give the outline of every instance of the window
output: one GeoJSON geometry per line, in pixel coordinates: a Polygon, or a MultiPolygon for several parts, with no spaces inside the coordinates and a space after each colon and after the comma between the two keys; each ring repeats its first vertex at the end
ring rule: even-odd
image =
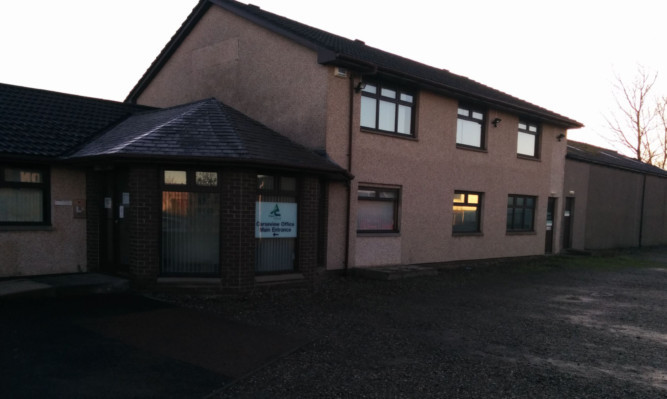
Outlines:
{"type": "Polygon", "coordinates": [[[508,197],[507,214],[507,231],[511,232],[534,231],[534,219],[535,213],[536,197],[531,196],[509,195],[508,197]]]}
{"type": "Polygon", "coordinates": [[[0,225],[50,225],[49,208],[50,203],[48,173],[46,169],[37,168],[7,167],[0,166],[0,225]]]}
{"type": "Polygon", "coordinates": [[[198,188],[215,188],[218,184],[218,173],[210,171],[173,170],[164,170],[163,177],[163,184],[167,186],[174,186],[175,189],[179,186],[183,187],[198,188]]]}
{"type": "Polygon", "coordinates": [[[255,254],[255,273],[260,274],[292,273],[297,270],[296,248],[298,233],[297,181],[296,177],[261,174],[257,176],[257,184],[258,192],[255,213],[256,211],[255,236],[256,241],[255,254]]]}
{"type": "Polygon", "coordinates": [[[399,190],[395,189],[366,187],[359,187],[358,194],[357,231],[361,233],[391,233],[399,231],[397,222],[398,216],[399,190]]]}
{"type": "Polygon", "coordinates": [[[454,195],[453,206],[453,218],[452,223],[453,229],[453,233],[469,233],[480,232],[481,208],[481,193],[477,193],[456,191],[454,195]]]}
{"type": "Polygon", "coordinates": [[[480,110],[470,108],[466,106],[459,106],[458,110],[457,131],[456,141],[457,145],[474,148],[484,149],[485,145],[483,123],[484,125],[484,112],[480,110]]]}
{"type": "Polygon", "coordinates": [[[162,224],[161,253],[161,274],[166,275],[185,275],[212,276],[219,273],[220,257],[220,208],[221,200],[218,185],[218,173],[211,171],[179,170],[164,170],[162,178],[162,224]]]}
{"type": "Polygon", "coordinates": [[[518,127],[517,154],[528,157],[539,158],[539,153],[538,149],[539,143],[539,139],[538,126],[535,124],[519,121],[518,127]]]}
{"type": "Polygon", "coordinates": [[[414,96],[412,93],[382,84],[372,83],[367,83],[362,90],[361,103],[361,118],[360,123],[361,127],[379,131],[399,134],[404,135],[413,135],[414,96]]]}

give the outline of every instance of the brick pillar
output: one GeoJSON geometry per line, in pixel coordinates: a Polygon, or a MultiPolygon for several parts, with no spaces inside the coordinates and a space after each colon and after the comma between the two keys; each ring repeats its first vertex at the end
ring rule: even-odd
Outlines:
{"type": "Polygon", "coordinates": [[[86,171],[86,234],[87,270],[90,272],[96,272],[101,270],[100,258],[101,252],[100,234],[102,213],[101,214],[102,204],[102,176],[97,172],[91,169],[86,171]]]}
{"type": "Polygon", "coordinates": [[[136,167],[130,169],[128,181],[130,193],[130,204],[126,217],[130,227],[130,274],[140,283],[148,283],[155,282],[159,273],[160,245],[161,193],[159,183],[159,170],[155,167],[136,167]]]}
{"type": "Polygon", "coordinates": [[[298,250],[297,260],[298,262],[297,269],[309,280],[313,278],[317,268],[318,258],[318,243],[319,221],[320,217],[319,212],[320,205],[319,194],[319,183],[318,179],[311,177],[303,177],[301,181],[299,193],[299,211],[298,242],[297,246],[298,250]]]}
{"type": "Polygon", "coordinates": [[[327,180],[320,180],[319,185],[319,213],[318,220],[319,218],[318,241],[318,256],[317,265],[319,270],[324,271],[326,270],[327,259],[328,241],[328,196],[329,188],[327,180]]]}
{"type": "Polygon", "coordinates": [[[255,203],[257,199],[257,175],[254,171],[240,170],[225,170],[222,177],[221,208],[221,278],[223,287],[243,292],[249,290],[254,284],[255,242],[254,232],[255,212],[255,203]]]}

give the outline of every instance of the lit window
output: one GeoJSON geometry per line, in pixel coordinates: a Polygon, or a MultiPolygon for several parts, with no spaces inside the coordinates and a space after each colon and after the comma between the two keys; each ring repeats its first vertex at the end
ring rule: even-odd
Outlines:
{"type": "Polygon", "coordinates": [[[49,193],[48,172],[43,169],[12,167],[0,167],[0,225],[49,225],[49,193]]]}
{"type": "Polygon", "coordinates": [[[510,195],[508,197],[507,212],[507,232],[534,231],[534,221],[536,201],[536,197],[532,196],[510,195]]]}
{"type": "Polygon", "coordinates": [[[517,154],[524,156],[536,158],[539,156],[538,145],[539,147],[539,132],[538,125],[525,122],[519,122],[518,127],[517,154]]]}
{"type": "Polygon", "coordinates": [[[481,210],[481,193],[466,192],[456,191],[454,196],[453,205],[453,217],[452,224],[454,233],[467,233],[480,232],[481,210]]]}
{"type": "Polygon", "coordinates": [[[164,184],[169,185],[187,185],[187,171],[169,170],[164,170],[164,184]]]}
{"type": "Polygon", "coordinates": [[[414,95],[409,92],[386,86],[384,84],[370,83],[366,83],[366,86],[362,89],[361,104],[361,117],[360,121],[361,127],[380,131],[405,135],[413,135],[413,123],[414,95]]]}
{"type": "Polygon", "coordinates": [[[472,109],[464,106],[459,106],[458,111],[456,144],[461,146],[475,148],[484,149],[485,145],[483,124],[484,122],[484,111],[472,109]]]}
{"type": "Polygon", "coordinates": [[[398,232],[398,225],[397,221],[398,217],[399,189],[395,189],[364,187],[359,187],[358,194],[357,227],[357,231],[361,233],[387,233],[398,232]]]}

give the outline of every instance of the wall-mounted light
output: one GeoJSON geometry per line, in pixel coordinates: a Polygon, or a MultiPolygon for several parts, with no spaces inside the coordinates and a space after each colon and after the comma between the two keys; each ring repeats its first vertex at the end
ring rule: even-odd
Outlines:
{"type": "Polygon", "coordinates": [[[560,134],[556,137],[559,142],[564,138],[566,137],[565,134],[562,133],[560,134]]]}
{"type": "Polygon", "coordinates": [[[355,92],[359,93],[361,90],[365,89],[366,85],[366,82],[362,81],[361,81],[356,85],[355,90],[355,92]]]}
{"type": "Polygon", "coordinates": [[[498,127],[498,125],[501,121],[502,119],[497,117],[491,121],[493,122],[492,123],[494,127],[498,127]]]}

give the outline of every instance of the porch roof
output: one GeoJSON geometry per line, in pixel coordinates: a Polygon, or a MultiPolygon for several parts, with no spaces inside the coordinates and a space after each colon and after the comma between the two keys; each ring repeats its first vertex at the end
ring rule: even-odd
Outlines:
{"type": "Polygon", "coordinates": [[[153,110],[131,116],[125,120],[88,143],[70,157],[70,159],[118,158],[173,160],[206,161],[311,170],[349,178],[347,172],[328,158],[294,142],[252,119],[215,99],[211,98],[187,104],[164,109],[153,110]]]}

